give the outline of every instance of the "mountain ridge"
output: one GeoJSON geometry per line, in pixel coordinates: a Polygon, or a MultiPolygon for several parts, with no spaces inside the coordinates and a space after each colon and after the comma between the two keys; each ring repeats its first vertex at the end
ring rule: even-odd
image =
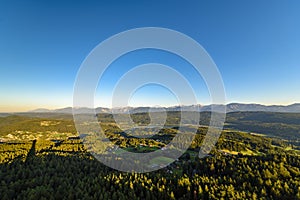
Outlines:
{"type": "MultiPolygon", "coordinates": [[[[181,105],[166,107],[153,107],[149,106],[131,107],[124,107],[112,108],[98,107],[95,109],[97,113],[133,113],[154,112],[160,112],[164,110],[169,111],[198,111],[200,112],[211,111],[213,106],[216,112],[220,112],[224,109],[224,105],[220,104],[203,105],[197,104],[199,105],[185,105],[179,106],[181,105]]],[[[233,112],[256,111],[275,112],[298,113],[300,113],[300,103],[296,103],[288,105],[267,105],[251,103],[250,104],[238,103],[230,103],[226,105],[226,113],[233,112]]],[[[27,112],[40,113],[73,113],[73,108],[71,107],[61,108],[52,110],[48,109],[41,108],[29,111],[27,112]]],[[[94,113],[94,108],[79,107],[81,108],[75,108],[74,111],[77,113],[94,113]]]]}

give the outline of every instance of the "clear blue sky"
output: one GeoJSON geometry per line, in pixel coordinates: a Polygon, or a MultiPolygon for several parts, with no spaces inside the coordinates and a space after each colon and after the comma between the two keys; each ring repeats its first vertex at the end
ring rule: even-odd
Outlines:
{"type": "MultiPolygon", "coordinates": [[[[51,108],[68,106],[72,106],[72,96],[74,80],[81,63],[91,50],[102,41],[115,34],[133,28],[150,26],[170,28],[181,32],[191,37],[200,43],[212,57],[219,69],[224,81],[228,102],[238,102],[270,104],[288,104],[300,101],[300,1],[296,0],[242,1],[184,1],[180,0],[154,1],[128,0],[128,1],[27,1],[1,0],[0,5],[0,111],[21,111],[41,107],[51,108]]],[[[183,62],[164,52],[151,51],[142,53],[137,52],[121,62],[122,58],[115,62],[128,67],[121,70],[115,65],[102,81],[106,81],[106,90],[100,90],[97,98],[103,97],[101,104],[105,105],[104,100],[115,82],[129,66],[150,62],[152,57],[155,62],[173,65],[182,71],[196,88],[204,83],[192,82],[197,79],[183,62]]],[[[154,90],[153,101],[157,105],[157,97],[165,97],[164,105],[173,104],[174,97],[164,89],[155,86],[151,86],[137,91],[138,95],[132,101],[138,105],[143,104],[143,98],[150,102],[154,90]]],[[[197,95],[199,103],[209,103],[209,99],[204,93],[197,95]]]]}

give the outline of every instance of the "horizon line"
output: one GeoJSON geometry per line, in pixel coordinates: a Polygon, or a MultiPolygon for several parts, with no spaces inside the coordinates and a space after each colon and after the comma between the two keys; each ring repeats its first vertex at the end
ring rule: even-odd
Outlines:
{"type": "MultiPolygon", "coordinates": [[[[203,104],[199,103],[195,104],[179,104],[166,106],[152,105],[144,105],[132,106],[108,107],[102,106],[88,107],[75,107],[78,108],[94,109],[98,108],[111,109],[130,108],[149,107],[156,108],[160,108],[158,107],[164,108],[168,108],[186,106],[195,106],[197,105],[201,107],[215,105],[221,105],[225,106],[232,104],[254,105],[260,105],[269,107],[274,106],[285,106],[285,107],[297,104],[300,104],[299,102],[297,102],[286,104],[269,104],[257,103],[251,102],[253,103],[235,102],[229,102],[225,104],[203,104]]],[[[0,111],[0,113],[26,113],[35,111],[41,109],[52,111],[69,108],[75,108],[72,106],[67,106],[63,107],[51,108],[43,107],[39,107],[24,111],[0,111]]]]}

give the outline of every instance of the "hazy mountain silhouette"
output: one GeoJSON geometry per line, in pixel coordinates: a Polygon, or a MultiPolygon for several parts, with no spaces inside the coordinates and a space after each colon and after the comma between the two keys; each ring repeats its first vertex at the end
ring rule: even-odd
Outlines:
{"type": "MultiPolygon", "coordinates": [[[[199,112],[207,111],[211,111],[212,106],[214,106],[215,111],[222,111],[224,105],[184,105],[183,106],[161,107],[127,107],[115,108],[109,109],[111,108],[97,107],[96,109],[96,113],[134,113],[155,112],[159,112],[163,110],[170,111],[201,111],[199,112]]],[[[231,103],[226,105],[226,112],[254,111],[277,112],[300,113],[300,103],[297,103],[285,106],[281,105],[273,105],[269,106],[260,104],[249,104],[235,103],[231,103]]],[[[72,113],[72,107],[65,107],[67,108],[53,109],[55,110],[43,109],[41,108],[34,110],[28,112],[41,113],[72,113]]],[[[94,109],[90,108],[75,108],[76,113],[94,113],[94,109]]]]}

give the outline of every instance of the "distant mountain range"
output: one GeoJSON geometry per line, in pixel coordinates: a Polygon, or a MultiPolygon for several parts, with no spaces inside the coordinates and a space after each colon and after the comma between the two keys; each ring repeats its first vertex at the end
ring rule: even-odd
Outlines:
{"type": "MultiPolygon", "coordinates": [[[[211,111],[212,106],[215,106],[215,111],[221,111],[224,105],[186,105],[182,106],[162,107],[132,107],[112,108],[114,109],[100,107],[96,108],[96,113],[133,113],[154,112],[158,112],[164,109],[167,111],[198,111],[202,112],[207,111],[211,111]]],[[[226,112],[254,111],[275,112],[298,113],[300,113],[300,103],[297,103],[285,106],[281,105],[273,105],[269,106],[258,104],[247,104],[235,103],[231,103],[226,105],[226,112]]],[[[56,110],[43,109],[43,108],[30,111],[28,112],[41,113],[65,113],[67,114],[72,113],[72,107],[65,107],[67,108],[55,109],[56,110]]],[[[95,111],[91,108],[75,108],[76,113],[92,113],[95,111]]]]}

